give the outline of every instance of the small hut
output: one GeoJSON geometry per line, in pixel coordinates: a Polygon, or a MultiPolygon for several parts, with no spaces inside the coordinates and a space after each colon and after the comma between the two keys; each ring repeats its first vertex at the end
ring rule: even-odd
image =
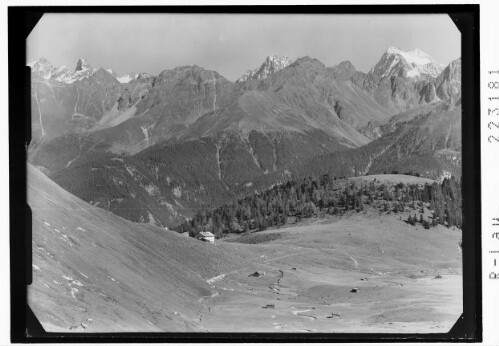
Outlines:
{"type": "Polygon", "coordinates": [[[199,232],[198,236],[197,234],[197,239],[200,239],[198,240],[209,242],[213,244],[215,243],[215,236],[213,233],[209,232],[199,232]]]}

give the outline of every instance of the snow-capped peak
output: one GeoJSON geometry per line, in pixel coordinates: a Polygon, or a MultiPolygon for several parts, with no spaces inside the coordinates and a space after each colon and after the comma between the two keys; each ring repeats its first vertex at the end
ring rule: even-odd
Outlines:
{"type": "Polygon", "coordinates": [[[431,63],[436,63],[436,61],[430,56],[417,48],[409,52],[405,52],[393,46],[388,48],[387,54],[394,55],[400,55],[408,62],[412,64],[413,63],[417,65],[423,65],[431,63]]]}
{"type": "Polygon", "coordinates": [[[280,56],[276,54],[267,57],[262,65],[258,68],[253,70],[249,70],[239,78],[235,82],[243,82],[249,79],[255,79],[255,80],[267,78],[270,75],[276,72],[289,66],[292,62],[290,58],[286,56],[280,56]]]}
{"type": "Polygon", "coordinates": [[[408,78],[426,78],[429,76],[435,78],[441,73],[445,66],[435,61],[431,56],[417,48],[411,51],[406,52],[394,46],[390,46],[383,55],[380,61],[370,70],[369,74],[373,75],[377,75],[383,78],[389,76],[396,76],[408,78]]]}
{"type": "Polygon", "coordinates": [[[390,48],[389,46],[386,52],[388,54],[397,54],[402,51],[399,48],[394,46],[390,46],[390,48]]]}

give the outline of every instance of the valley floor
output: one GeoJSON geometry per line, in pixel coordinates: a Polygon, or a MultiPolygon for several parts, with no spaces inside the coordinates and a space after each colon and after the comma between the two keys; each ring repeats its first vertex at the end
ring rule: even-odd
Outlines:
{"type": "MultiPolygon", "coordinates": [[[[207,308],[198,318],[202,329],[215,332],[331,332],[366,333],[445,333],[452,327],[462,312],[462,278],[459,246],[460,232],[439,227],[430,230],[407,225],[394,216],[359,215],[331,223],[321,223],[264,232],[280,233],[281,238],[266,244],[249,245],[237,244],[242,247],[258,247],[261,253],[251,266],[218,276],[211,281],[213,294],[203,302],[207,308]],[[256,271],[265,275],[258,277],[249,277],[256,271]]],[[[226,243],[216,246],[231,246],[236,245],[226,243]]]]}

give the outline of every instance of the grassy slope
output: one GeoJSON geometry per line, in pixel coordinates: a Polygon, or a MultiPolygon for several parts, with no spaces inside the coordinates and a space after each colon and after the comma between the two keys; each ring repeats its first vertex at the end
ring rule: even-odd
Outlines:
{"type": "Polygon", "coordinates": [[[193,324],[202,307],[197,300],[210,295],[210,286],[204,281],[224,270],[230,270],[245,262],[241,258],[219,248],[148,225],[135,224],[124,220],[107,211],[91,206],[62,189],[33,167],[29,165],[28,186],[28,201],[33,213],[32,223],[33,241],[33,283],[29,288],[29,304],[44,327],[49,330],[69,331],[73,325],[75,331],[82,331],[81,323],[86,325],[85,331],[168,331],[197,329],[193,324]]]}
{"type": "MultiPolygon", "coordinates": [[[[461,238],[460,230],[448,229],[442,225],[426,230],[421,225],[413,226],[403,222],[411,212],[386,215],[370,208],[363,213],[353,213],[349,216],[340,218],[333,222],[318,219],[302,224],[269,232],[279,233],[279,238],[269,243],[275,245],[288,245],[324,251],[324,255],[331,252],[326,265],[332,267],[369,273],[394,273],[402,275],[415,275],[420,276],[423,270],[424,275],[435,275],[442,272],[447,273],[450,267],[453,273],[461,271],[461,255],[458,244],[461,238]],[[354,257],[356,261],[349,257],[354,257]]],[[[262,235],[268,232],[259,232],[262,235]]]]}

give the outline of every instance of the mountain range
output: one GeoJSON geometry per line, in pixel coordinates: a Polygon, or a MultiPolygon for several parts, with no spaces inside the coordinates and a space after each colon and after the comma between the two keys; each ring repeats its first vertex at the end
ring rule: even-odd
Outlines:
{"type": "Polygon", "coordinates": [[[247,194],[293,177],[331,173],[338,177],[405,170],[433,178],[451,174],[460,176],[461,128],[461,63],[459,58],[445,67],[420,50],[406,52],[391,46],[367,74],[359,71],[348,60],[330,68],[316,59],[305,57],[294,60],[276,55],[267,57],[260,67],[245,73],[233,83],[218,73],[198,66],[183,66],[164,71],[155,76],[144,73],[132,73],[120,77],[107,68],[94,69],[85,59],[79,59],[74,73],[63,67],[55,67],[43,58],[29,65],[32,69],[32,141],[29,147],[29,161],[65,189],[88,202],[132,221],[171,227],[192,216],[199,208],[219,205],[238,196],[247,194]]]}

